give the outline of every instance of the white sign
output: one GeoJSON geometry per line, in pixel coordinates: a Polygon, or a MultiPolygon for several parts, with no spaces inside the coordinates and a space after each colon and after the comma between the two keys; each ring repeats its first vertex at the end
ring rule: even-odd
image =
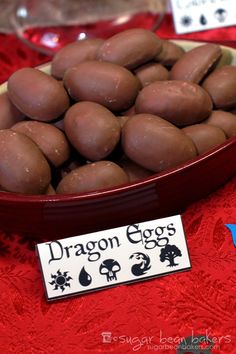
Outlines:
{"type": "Polygon", "coordinates": [[[236,4],[235,0],[171,0],[171,4],[175,27],[176,33],[180,34],[193,32],[200,31],[229,26],[236,25],[236,4]]]}
{"type": "Polygon", "coordinates": [[[124,283],[134,282],[189,269],[191,266],[181,218],[178,214],[174,216],[97,232],[39,244],[36,247],[40,262],[46,293],[47,299],[51,300],[55,299],[87,292],[99,290],[124,283]]]}

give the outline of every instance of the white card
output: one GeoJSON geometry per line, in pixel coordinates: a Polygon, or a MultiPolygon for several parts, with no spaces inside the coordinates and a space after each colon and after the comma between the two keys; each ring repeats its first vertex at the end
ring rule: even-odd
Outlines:
{"type": "Polygon", "coordinates": [[[175,27],[176,33],[180,34],[194,32],[235,25],[236,23],[236,4],[235,0],[171,0],[171,4],[175,27]]]}
{"type": "Polygon", "coordinates": [[[151,278],[189,269],[191,266],[181,218],[179,215],[97,232],[38,244],[36,248],[39,257],[45,288],[47,299],[50,300],[92,291],[100,290],[109,287],[125,283],[140,281],[151,278]]]}

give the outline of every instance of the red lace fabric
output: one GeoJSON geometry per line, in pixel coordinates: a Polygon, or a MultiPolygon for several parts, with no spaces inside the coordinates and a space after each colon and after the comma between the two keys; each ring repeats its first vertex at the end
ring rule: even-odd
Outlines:
{"type": "MultiPolygon", "coordinates": [[[[236,252],[231,235],[225,224],[236,223],[236,177],[207,198],[190,206],[183,215],[183,219],[192,265],[191,271],[166,276],[136,284],[119,286],[114,288],[50,303],[46,302],[41,277],[34,250],[34,243],[40,240],[27,239],[21,235],[0,233],[0,354],[62,354],[115,353],[119,354],[136,352],[141,353],[156,352],[166,354],[176,353],[175,345],[179,343],[181,338],[193,335],[208,335],[214,339],[215,345],[211,352],[215,354],[236,354],[236,252]],[[108,332],[106,343],[104,332],[108,332]]],[[[4,81],[15,69],[25,66],[35,66],[50,59],[27,48],[12,35],[0,35],[0,80],[4,81]]],[[[164,37],[175,37],[168,24],[159,31],[164,37]]]]}
{"type": "Polygon", "coordinates": [[[17,39],[14,35],[6,34],[0,34],[0,81],[1,83],[7,80],[8,78],[14,71],[23,67],[31,66],[32,67],[36,66],[51,60],[51,58],[45,55],[38,53],[31,49],[27,47],[17,39]]]}

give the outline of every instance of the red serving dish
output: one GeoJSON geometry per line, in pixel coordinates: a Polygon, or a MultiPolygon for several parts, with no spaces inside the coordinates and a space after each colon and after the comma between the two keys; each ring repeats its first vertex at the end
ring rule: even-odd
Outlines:
{"type": "MultiPolygon", "coordinates": [[[[138,182],[102,191],[75,195],[31,196],[0,192],[0,229],[12,232],[25,233],[30,236],[40,236],[48,238],[59,238],[91,232],[100,230],[172,215],[183,212],[187,206],[203,197],[207,196],[229,180],[236,172],[236,137],[228,140],[220,146],[186,163],[138,182]]],[[[232,64],[236,66],[236,53],[234,49],[223,47],[225,58],[232,56],[232,64]]],[[[199,44],[187,41],[176,41],[187,50],[199,44]]],[[[0,86],[0,92],[6,91],[6,85],[0,86]]],[[[46,66],[42,70],[49,71],[51,66],[46,66]]]]}

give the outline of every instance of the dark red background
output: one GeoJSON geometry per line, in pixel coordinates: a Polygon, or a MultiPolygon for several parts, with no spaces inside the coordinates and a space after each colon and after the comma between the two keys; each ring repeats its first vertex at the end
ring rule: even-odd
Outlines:
{"type": "MultiPolygon", "coordinates": [[[[51,303],[46,303],[41,277],[34,250],[34,243],[40,240],[30,239],[20,235],[0,233],[0,353],[5,354],[37,354],[56,353],[60,354],[89,353],[131,353],[135,351],[142,353],[159,353],[174,354],[172,340],[178,343],[179,339],[191,335],[207,334],[216,338],[217,343],[212,351],[213,354],[231,354],[236,353],[235,343],[236,333],[236,249],[233,244],[231,234],[224,224],[236,222],[236,177],[213,194],[189,207],[183,215],[183,220],[192,263],[192,270],[184,273],[179,273],[132,285],[125,285],[102,291],[51,303]],[[111,332],[112,339],[111,343],[102,343],[102,332],[111,332]],[[146,345],[137,348],[138,340],[146,340],[151,337],[149,349],[146,345]],[[167,337],[171,348],[167,349],[158,349],[167,337]]],[[[12,35],[0,34],[0,82],[6,80],[13,71],[21,67],[38,65],[51,59],[27,48],[12,35]]],[[[232,27],[181,36],[177,36],[174,31],[171,17],[167,17],[158,33],[163,38],[184,38],[194,40],[210,40],[231,45],[236,47],[236,27],[232,27]]]]}

